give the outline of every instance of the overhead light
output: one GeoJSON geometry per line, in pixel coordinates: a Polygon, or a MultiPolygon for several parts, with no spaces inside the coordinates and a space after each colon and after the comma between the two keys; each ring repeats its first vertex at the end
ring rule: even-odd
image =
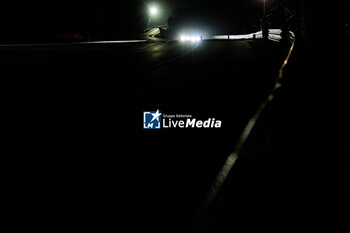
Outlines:
{"type": "Polygon", "coordinates": [[[153,16],[157,15],[158,13],[158,8],[155,6],[151,6],[149,9],[150,14],[153,16]]]}

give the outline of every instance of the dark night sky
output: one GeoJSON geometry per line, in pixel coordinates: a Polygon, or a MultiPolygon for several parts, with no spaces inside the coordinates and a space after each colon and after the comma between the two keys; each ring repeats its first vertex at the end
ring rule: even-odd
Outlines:
{"type": "MultiPolygon", "coordinates": [[[[93,2],[89,1],[56,0],[43,2],[31,1],[11,1],[1,4],[0,13],[0,43],[22,41],[43,41],[58,38],[63,34],[72,33],[76,33],[96,39],[135,38],[138,33],[147,27],[148,18],[147,11],[148,4],[155,4],[159,6],[161,14],[148,23],[148,26],[152,26],[166,23],[170,15],[175,11],[175,16],[185,15],[189,21],[194,19],[213,28],[218,28],[217,24],[221,26],[223,31],[228,30],[233,33],[240,33],[245,31],[252,23],[253,19],[259,19],[262,12],[262,0],[218,0],[214,1],[196,0],[139,0],[117,1],[105,0],[93,2]]],[[[311,3],[308,3],[310,9],[314,9],[311,3]]],[[[316,23],[320,20],[315,19],[316,23]]]]}
{"type": "MultiPolygon", "coordinates": [[[[159,24],[165,24],[168,18],[175,9],[189,6],[193,9],[210,9],[211,12],[218,12],[213,18],[222,18],[222,15],[231,15],[235,14],[241,19],[250,14],[257,14],[249,8],[249,4],[254,5],[252,0],[245,0],[227,1],[221,0],[215,1],[183,0],[157,0],[153,1],[141,0],[129,0],[126,2],[104,0],[95,2],[62,0],[60,1],[34,2],[30,1],[22,2],[14,2],[2,4],[0,18],[2,39],[6,38],[15,40],[19,37],[24,38],[37,38],[55,37],[67,33],[91,34],[96,36],[117,37],[127,37],[133,36],[139,31],[145,28],[147,23],[147,6],[151,4],[155,4],[159,6],[161,14],[151,22],[151,26],[159,24]]],[[[206,21],[206,16],[203,16],[206,21]]]]}

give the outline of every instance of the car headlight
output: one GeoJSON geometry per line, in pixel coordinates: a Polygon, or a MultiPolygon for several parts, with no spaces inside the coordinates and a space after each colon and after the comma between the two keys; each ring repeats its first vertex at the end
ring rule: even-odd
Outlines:
{"type": "Polygon", "coordinates": [[[181,35],[180,37],[180,41],[184,42],[188,41],[193,42],[197,42],[201,41],[201,36],[199,35],[181,35]]]}

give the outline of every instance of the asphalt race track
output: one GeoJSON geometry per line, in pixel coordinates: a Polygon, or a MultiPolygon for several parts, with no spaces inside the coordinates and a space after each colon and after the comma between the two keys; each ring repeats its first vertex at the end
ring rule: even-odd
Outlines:
{"type": "Polygon", "coordinates": [[[17,182],[11,216],[16,216],[18,223],[33,223],[71,226],[122,229],[126,226],[130,232],[150,229],[154,232],[186,232],[191,228],[205,196],[226,158],[232,151],[247,122],[272,89],[280,67],[286,55],[288,48],[279,43],[259,40],[210,40],[197,43],[183,43],[178,41],[121,43],[109,42],[86,44],[66,44],[31,46],[1,46],[2,83],[6,89],[6,102],[9,106],[9,138],[15,139],[11,159],[16,161],[13,177],[17,182]],[[143,129],[143,112],[157,110],[164,114],[189,114],[194,118],[204,120],[214,118],[222,122],[221,128],[170,128],[157,130],[143,129]]]}

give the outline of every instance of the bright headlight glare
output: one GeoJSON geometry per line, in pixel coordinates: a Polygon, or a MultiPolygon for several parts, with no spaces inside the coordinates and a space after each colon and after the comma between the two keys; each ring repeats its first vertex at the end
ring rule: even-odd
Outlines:
{"type": "Polygon", "coordinates": [[[192,42],[196,42],[200,41],[200,37],[198,36],[192,36],[191,39],[192,42]]]}
{"type": "Polygon", "coordinates": [[[181,35],[180,37],[180,41],[184,41],[199,42],[201,40],[201,36],[195,36],[181,35]]]}

